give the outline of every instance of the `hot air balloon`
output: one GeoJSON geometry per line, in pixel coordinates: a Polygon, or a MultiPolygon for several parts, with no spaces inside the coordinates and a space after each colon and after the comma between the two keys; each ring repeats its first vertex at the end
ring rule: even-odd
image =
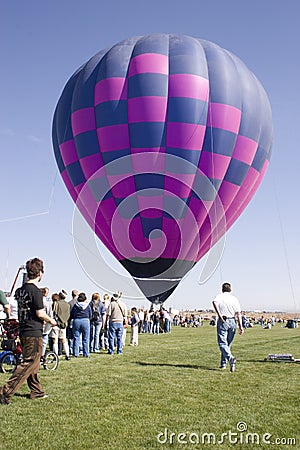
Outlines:
{"type": "Polygon", "coordinates": [[[180,281],[226,232],[243,211],[260,185],[269,164],[273,135],[271,109],[266,93],[257,79],[241,60],[230,52],[209,41],[182,35],[155,34],[127,39],[97,54],[75,72],[64,88],[56,108],[53,120],[53,146],[58,167],[64,182],[79,210],[98,237],[130,274],[146,297],[152,302],[163,303],[174,290],[180,281]]]}

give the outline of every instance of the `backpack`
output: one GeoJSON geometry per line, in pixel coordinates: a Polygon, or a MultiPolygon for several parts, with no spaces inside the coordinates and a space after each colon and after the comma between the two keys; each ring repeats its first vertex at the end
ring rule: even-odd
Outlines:
{"type": "Polygon", "coordinates": [[[98,307],[94,307],[92,310],[92,316],[91,320],[94,322],[97,322],[99,320],[100,316],[99,310],[98,307]]]}
{"type": "Polygon", "coordinates": [[[59,316],[54,314],[55,322],[56,320],[58,328],[63,329],[65,329],[67,327],[67,323],[64,322],[59,316]]]}
{"type": "Polygon", "coordinates": [[[15,299],[17,300],[18,304],[18,318],[20,325],[24,324],[27,320],[31,320],[32,319],[32,315],[30,307],[32,302],[30,297],[27,291],[21,288],[18,288],[15,293],[15,299]]]}
{"type": "Polygon", "coordinates": [[[65,329],[67,327],[70,315],[70,307],[68,303],[64,300],[61,300],[57,301],[53,308],[53,312],[54,318],[57,322],[57,326],[61,329],[65,329]]]}

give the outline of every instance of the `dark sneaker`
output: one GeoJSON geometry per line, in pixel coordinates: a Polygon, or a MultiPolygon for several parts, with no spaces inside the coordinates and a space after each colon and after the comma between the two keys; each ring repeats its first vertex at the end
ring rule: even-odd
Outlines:
{"type": "Polygon", "coordinates": [[[236,363],[236,359],[235,357],[231,357],[229,361],[230,365],[230,371],[233,372],[235,371],[236,363]]]}
{"type": "Polygon", "coordinates": [[[45,393],[44,395],[39,396],[32,398],[32,400],[39,399],[45,399],[49,397],[49,395],[45,393]]]}
{"type": "Polygon", "coordinates": [[[70,356],[65,356],[65,360],[70,361],[71,360],[70,356]]]}
{"type": "Polygon", "coordinates": [[[10,400],[6,398],[3,394],[0,394],[0,404],[5,405],[9,405],[11,404],[10,400]]]}

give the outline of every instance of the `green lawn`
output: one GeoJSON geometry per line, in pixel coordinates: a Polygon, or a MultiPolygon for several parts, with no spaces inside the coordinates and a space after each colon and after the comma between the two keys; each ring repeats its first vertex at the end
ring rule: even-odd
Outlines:
{"type": "MultiPolygon", "coordinates": [[[[122,355],[93,354],[90,359],[62,360],[55,372],[40,371],[40,381],[50,397],[44,400],[30,401],[27,396],[28,390],[26,385],[13,397],[12,406],[0,406],[1,428],[0,448],[4,450],[19,449],[25,450],[34,449],[98,449],[111,450],[128,449],[199,448],[239,449],[244,448],[300,448],[299,417],[299,380],[300,364],[263,362],[268,353],[291,353],[300,359],[300,329],[285,329],[279,325],[268,331],[258,326],[247,330],[243,336],[236,336],[233,346],[233,353],[239,358],[235,373],[219,370],[219,352],[216,342],[216,329],[206,323],[203,327],[196,329],[173,328],[170,335],[139,335],[139,347],[134,348],[127,345],[122,355]],[[294,445],[290,438],[297,440],[294,445]]],[[[0,384],[7,380],[7,374],[0,374],[0,384]]]]}

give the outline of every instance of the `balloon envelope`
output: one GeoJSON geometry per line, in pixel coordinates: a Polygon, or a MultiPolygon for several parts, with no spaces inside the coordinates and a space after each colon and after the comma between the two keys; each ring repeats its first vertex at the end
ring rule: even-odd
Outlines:
{"type": "Polygon", "coordinates": [[[53,143],[56,160],[63,180],[78,208],[101,241],[131,274],[142,291],[150,301],[163,302],[173,291],[182,278],[193,266],[224,234],[244,210],[260,184],[269,164],[273,131],[270,105],[266,93],[257,79],[238,57],[211,42],[187,36],[158,34],[128,39],[117,44],[108,50],[101,51],[76,71],[67,83],[58,102],[53,121],[53,143]]]}

